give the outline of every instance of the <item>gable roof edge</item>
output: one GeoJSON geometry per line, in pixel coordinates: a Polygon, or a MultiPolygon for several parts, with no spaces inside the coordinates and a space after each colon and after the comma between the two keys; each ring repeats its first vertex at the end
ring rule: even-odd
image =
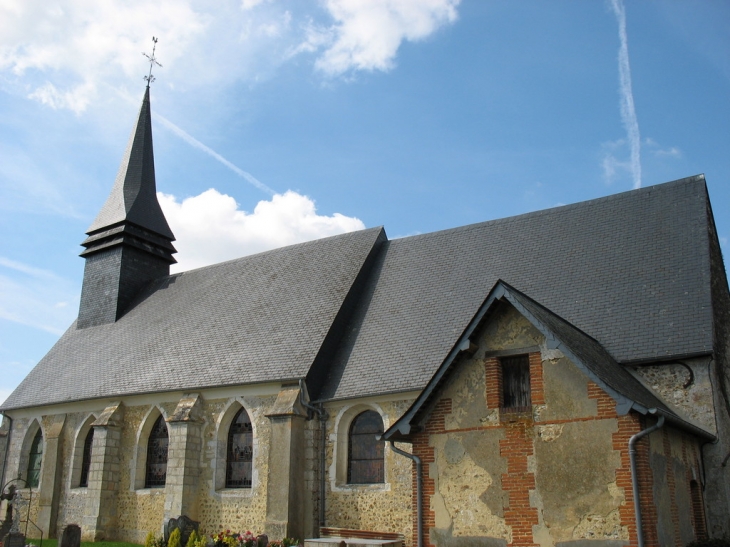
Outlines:
{"type": "MultiPolygon", "coordinates": [[[[617,415],[625,415],[632,410],[644,415],[653,414],[660,414],[675,425],[709,441],[713,441],[717,438],[705,430],[683,419],[667,409],[646,406],[620,392],[611,386],[585,364],[581,358],[547,326],[522,304],[518,295],[533,301],[500,279],[494,287],[425,388],[406,412],[382,435],[382,439],[408,442],[411,434],[418,431],[413,431],[414,422],[421,414],[429,411],[429,404],[434,394],[441,390],[442,384],[460,353],[469,349],[472,335],[496,301],[504,299],[516,308],[545,338],[547,349],[557,349],[570,359],[589,379],[595,383],[616,401],[617,415]]],[[[571,327],[590,339],[602,349],[601,344],[572,325],[571,327]]],[[[552,314],[549,310],[536,302],[534,303],[552,314]]],[[[618,368],[622,366],[610,358],[618,368]]]]}

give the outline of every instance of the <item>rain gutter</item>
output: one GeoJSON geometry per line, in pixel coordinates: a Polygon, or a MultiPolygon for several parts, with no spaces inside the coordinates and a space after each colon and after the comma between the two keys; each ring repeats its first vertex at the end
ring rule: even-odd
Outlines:
{"type": "Polygon", "coordinates": [[[319,515],[319,528],[325,527],[326,522],[325,515],[326,481],[325,477],[326,461],[326,423],[328,416],[321,402],[316,407],[305,400],[304,394],[306,390],[306,385],[303,379],[299,379],[300,393],[300,403],[311,412],[317,414],[320,425],[320,447],[319,468],[320,490],[319,515]]]}
{"type": "MultiPolygon", "coordinates": [[[[628,445],[630,461],[630,465],[634,503],[636,524],[638,543],[638,547],[644,547],[644,541],[642,525],[642,519],[639,492],[638,475],[635,444],[640,439],[663,427],[665,420],[664,414],[660,414],[656,424],[633,435],[630,439],[628,445]]],[[[652,415],[657,414],[657,409],[653,408],[647,412],[652,415]]]]}

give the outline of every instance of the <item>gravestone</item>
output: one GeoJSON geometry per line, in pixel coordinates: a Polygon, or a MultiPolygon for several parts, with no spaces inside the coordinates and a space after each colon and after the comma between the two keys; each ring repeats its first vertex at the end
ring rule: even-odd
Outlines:
{"type": "Polygon", "coordinates": [[[7,492],[0,494],[0,501],[6,500],[8,501],[6,511],[6,515],[4,520],[0,526],[0,541],[3,541],[3,539],[11,530],[13,522],[13,500],[15,496],[15,492],[16,488],[15,485],[11,484],[7,492]]]}
{"type": "Polygon", "coordinates": [[[20,532],[12,532],[12,531],[6,535],[3,541],[3,547],[25,547],[25,535],[20,532]]]}
{"type": "Polygon", "coordinates": [[[81,529],[78,525],[74,524],[68,524],[63,530],[61,538],[60,547],[80,547],[81,539],[81,529]]]}
{"type": "Polygon", "coordinates": [[[185,547],[190,535],[195,529],[196,533],[199,529],[199,522],[195,521],[184,515],[180,515],[177,519],[173,518],[170,519],[164,529],[164,540],[167,545],[170,535],[175,529],[179,529],[181,534],[181,547],[185,547]]]}

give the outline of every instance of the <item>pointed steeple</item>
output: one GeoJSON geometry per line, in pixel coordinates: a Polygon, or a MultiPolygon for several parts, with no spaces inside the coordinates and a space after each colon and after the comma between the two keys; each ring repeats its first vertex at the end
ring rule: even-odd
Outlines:
{"type": "Polygon", "coordinates": [[[105,228],[126,221],[174,241],[174,237],[157,201],[152,136],[149,90],[147,86],[137,122],[132,132],[110,195],[96,218],[87,231],[89,235],[105,228]]]}
{"type": "Polygon", "coordinates": [[[152,137],[149,92],[149,85],[145,92],[136,125],[133,129],[112,190],[101,210],[87,231],[88,238],[81,244],[87,249],[81,253],[86,262],[77,328],[81,328],[114,322],[119,319],[141,288],[153,279],[169,275],[169,265],[177,261],[172,256],[176,251],[172,243],[174,236],[157,201],[152,137]]]}

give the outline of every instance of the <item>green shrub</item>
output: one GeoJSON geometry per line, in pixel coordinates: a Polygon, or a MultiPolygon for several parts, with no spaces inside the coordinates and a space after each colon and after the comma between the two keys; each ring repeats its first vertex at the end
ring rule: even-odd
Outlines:
{"type": "Polygon", "coordinates": [[[199,538],[198,534],[196,530],[193,530],[190,535],[186,544],[186,547],[197,547],[197,543],[199,538]]]}
{"type": "Polygon", "coordinates": [[[180,530],[176,527],[170,534],[167,545],[167,547],[181,547],[181,534],[180,530]]]}

